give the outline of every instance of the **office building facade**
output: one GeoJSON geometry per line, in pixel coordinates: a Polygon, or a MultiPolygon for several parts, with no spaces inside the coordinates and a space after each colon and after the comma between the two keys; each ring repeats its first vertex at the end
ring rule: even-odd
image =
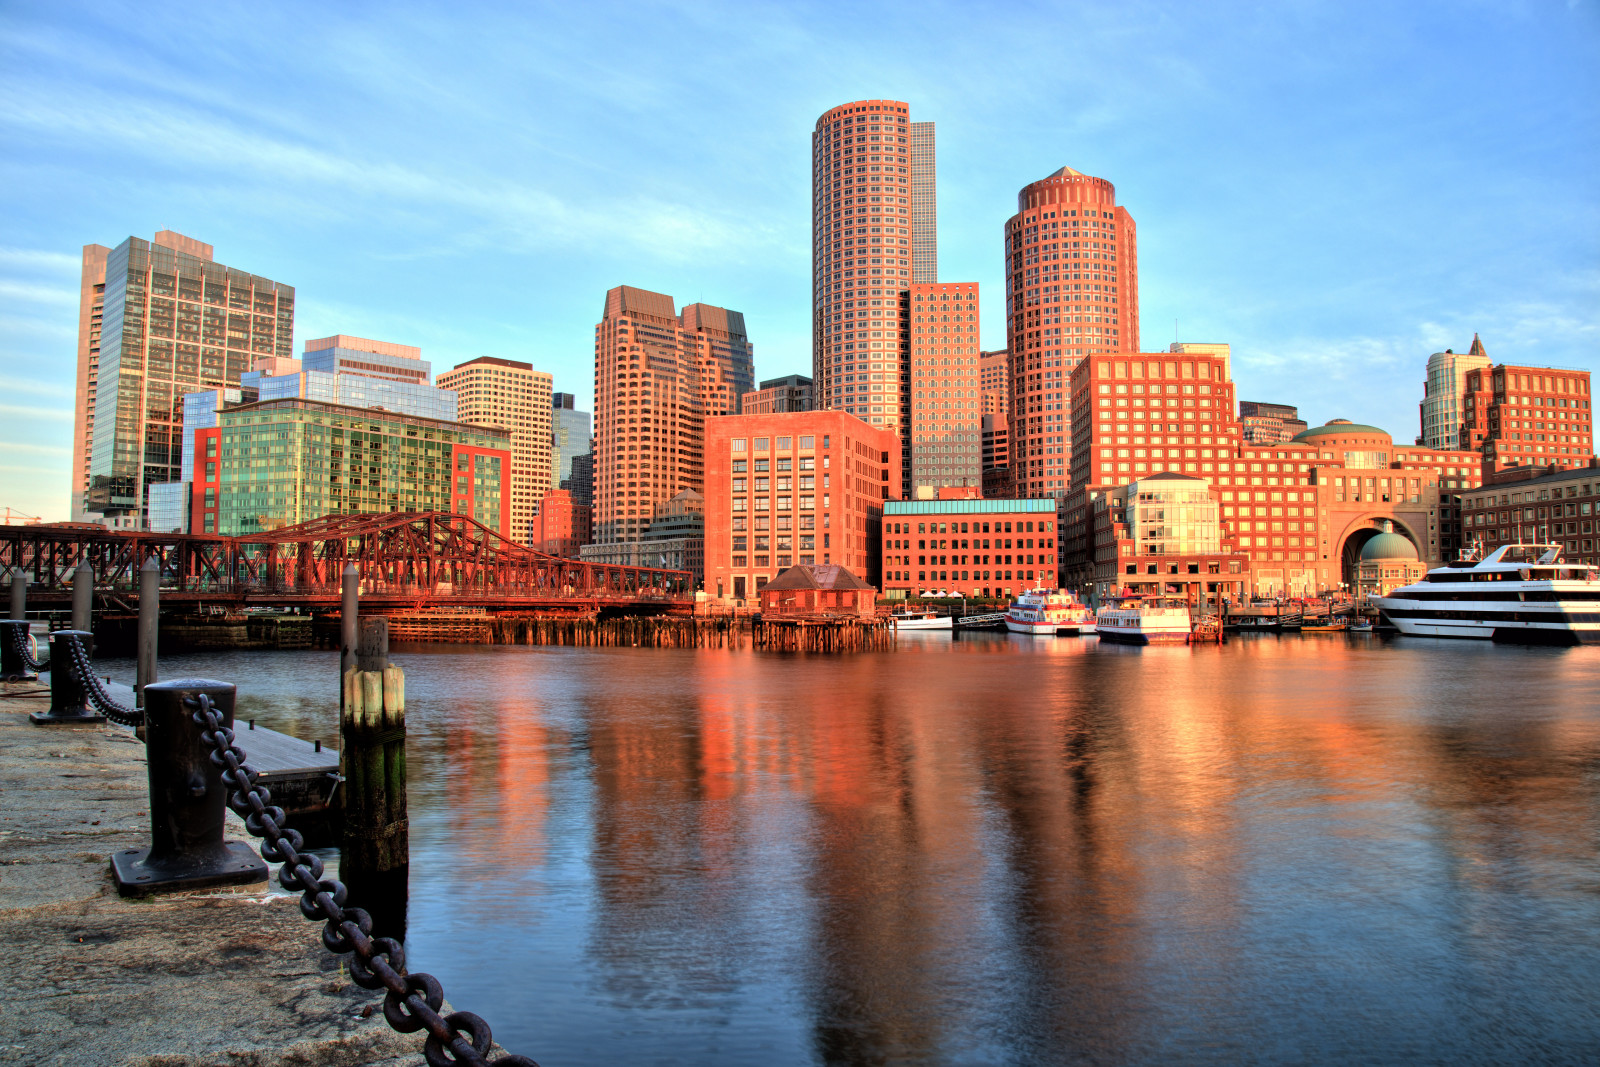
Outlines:
{"type": "Polygon", "coordinates": [[[595,327],[595,444],[594,487],[595,543],[603,545],[639,541],[653,519],[657,507],[685,489],[703,490],[705,419],[736,413],[739,399],[753,383],[753,353],[740,312],[694,303],[676,312],[673,297],[623,285],[608,292],[601,322],[595,327]]]}
{"type": "Polygon", "coordinates": [[[936,144],[936,130],[934,122],[914,122],[909,124],[910,140],[912,247],[912,281],[916,283],[933,283],[938,281],[936,144]]]}
{"type": "Polygon", "coordinates": [[[910,341],[909,369],[911,466],[903,498],[923,495],[942,487],[982,487],[982,440],[979,362],[979,287],[977,283],[912,283],[905,315],[910,341]]]}
{"type": "Polygon", "coordinates": [[[811,379],[802,375],[791,375],[762,381],[759,389],[744,394],[738,414],[765,414],[807,411],[814,407],[814,383],[811,379]]]}
{"type": "Polygon", "coordinates": [[[1485,470],[1499,471],[1512,467],[1552,467],[1568,469],[1586,466],[1594,455],[1590,372],[1577,370],[1503,364],[1470,370],[1466,375],[1463,399],[1462,446],[1481,452],[1485,470]]]}
{"type": "Polygon", "coordinates": [[[1113,183],[1065,167],[1019,191],[1017,213],[1004,224],[1004,247],[1007,282],[1007,338],[1010,354],[1012,475],[1018,496],[1064,496],[1070,484],[1073,440],[1067,384],[1077,363],[1094,354],[1138,351],[1139,323],[1136,226],[1128,211],[1116,203],[1113,183]]]}
{"type": "Polygon", "coordinates": [[[183,396],[196,391],[237,386],[255,356],[292,357],[294,288],[216,263],[211,246],[166,230],[149,242],[131,236],[114,250],[92,245],[84,249],[73,469],[74,515],[95,518],[115,528],[140,528],[145,524],[148,485],[183,480],[182,433],[183,396]],[[81,461],[88,455],[87,479],[81,461]]]}
{"type": "Polygon", "coordinates": [[[552,475],[553,485],[565,488],[572,478],[572,462],[575,457],[592,451],[592,421],[590,412],[576,409],[574,394],[562,392],[552,393],[552,461],[554,468],[552,475]]]}
{"type": "Polygon", "coordinates": [[[556,485],[553,475],[552,428],[552,375],[548,372],[535,370],[530,363],[481,356],[438,375],[439,386],[456,392],[459,421],[468,425],[504,428],[510,435],[512,456],[505,485],[508,498],[511,538],[527,545],[533,536],[532,524],[541,498],[556,485]]]}
{"type": "Polygon", "coordinates": [[[932,592],[971,597],[1009,597],[1035,587],[1055,588],[1057,567],[1057,514],[1051,499],[969,499],[891,500],[884,505],[881,559],[882,587],[887,594],[919,595],[932,592]]]}

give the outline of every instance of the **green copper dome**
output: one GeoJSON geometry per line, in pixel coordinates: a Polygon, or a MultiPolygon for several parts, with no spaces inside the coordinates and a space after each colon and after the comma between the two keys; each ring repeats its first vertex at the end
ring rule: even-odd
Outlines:
{"type": "Polygon", "coordinates": [[[1327,434],[1370,433],[1388,436],[1388,432],[1377,427],[1365,424],[1358,424],[1341,420],[1334,420],[1322,426],[1311,427],[1292,438],[1293,442],[1304,442],[1327,434]]]}
{"type": "Polygon", "coordinates": [[[1386,528],[1364,544],[1360,551],[1360,558],[1363,562],[1371,561],[1397,559],[1418,560],[1418,551],[1410,540],[1403,535],[1386,528]]]}

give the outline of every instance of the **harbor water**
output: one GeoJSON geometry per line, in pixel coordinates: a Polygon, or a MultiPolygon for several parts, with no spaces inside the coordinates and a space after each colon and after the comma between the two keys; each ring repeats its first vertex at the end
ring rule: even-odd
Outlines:
{"type": "MultiPolygon", "coordinates": [[[[1332,635],[1239,638],[1222,646],[1118,648],[1087,639],[902,634],[896,652],[813,657],[726,650],[396,645],[391,658],[407,672],[411,825],[410,966],[439,976],[454,1006],[488,1018],[500,1043],[545,1064],[1600,1063],[1600,651],[1332,635]]],[[[239,717],[337,745],[337,654],[299,651],[184,655],[163,660],[162,676],[204,675],[239,683],[239,717]]]]}

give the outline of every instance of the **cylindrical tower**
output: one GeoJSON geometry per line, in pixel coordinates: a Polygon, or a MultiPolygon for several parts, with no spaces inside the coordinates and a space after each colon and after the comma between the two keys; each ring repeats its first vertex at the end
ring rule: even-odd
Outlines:
{"type": "Polygon", "coordinates": [[[1072,368],[1088,354],[1139,351],[1136,227],[1128,212],[1116,204],[1113,183],[1065,167],[1019,191],[1017,212],[1004,226],[1007,326],[1012,399],[1011,419],[1012,475],[1018,496],[1063,496],[1069,487],[1071,431],[1067,390],[1072,368]]]}
{"type": "Polygon", "coordinates": [[[842,408],[878,428],[892,430],[902,439],[902,470],[908,471],[909,373],[908,293],[912,278],[913,242],[909,106],[902,101],[860,100],[830,109],[817,120],[813,135],[813,373],[817,408],[842,408]]]}

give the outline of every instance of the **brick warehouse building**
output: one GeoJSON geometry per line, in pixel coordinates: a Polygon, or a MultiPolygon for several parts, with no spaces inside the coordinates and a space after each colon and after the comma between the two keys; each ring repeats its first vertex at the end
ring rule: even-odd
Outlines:
{"type": "Polygon", "coordinates": [[[1009,597],[1036,586],[1052,588],[1056,585],[1056,503],[1050,499],[968,499],[889,501],[883,508],[882,587],[886,593],[915,595],[940,589],[971,597],[1009,597]]]}
{"type": "Polygon", "coordinates": [[[1466,494],[1462,515],[1467,543],[1477,546],[1484,556],[1506,543],[1557,543],[1563,547],[1563,560],[1593,565],[1600,564],[1600,530],[1596,524],[1600,511],[1600,461],[1592,459],[1586,466],[1555,471],[1533,479],[1486,486],[1466,494]]]}
{"type": "Polygon", "coordinates": [[[1582,371],[1502,364],[1467,371],[1461,414],[1462,446],[1481,451],[1485,470],[1494,471],[1513,466],[1584,467],[1594,455],[1590,373],[1582,371]]]}
{"type": "Polygon", "coordinates": [[[1417,547],[1419,557],[1433,562],[1452,558],[1461,541],[1460,495],[1482,483],[1477,454],[1396,445],[1385,430],[1339,420],[1304,431],[1288,442],[1257,446],[1245,444],[1234,411],[1234,389],[1222,356],[1184,353],[1137,353],[1087,357],[1072,376],[1073,486],[1061,505],[1062,572],[1067,583],[1086,588],[1096,579],[1096,514],[1101,496],[1163,471],[1194,476],[1209,484],[1219,509],[1220,534],[1250,559],[1250,593],[1308,595],[1352,583],[1361,547],[1388,520],[1417,547]]]}
{"type": "Polygon", "coordinates": [[[738,602],[750,601],[766,583],[794,564],[841,564],[870,584],[878,585],[883,508],[901,482],[899,436],[839,410],[718,417],[705,420],[705,589],[708,594],[738,602]]]}

